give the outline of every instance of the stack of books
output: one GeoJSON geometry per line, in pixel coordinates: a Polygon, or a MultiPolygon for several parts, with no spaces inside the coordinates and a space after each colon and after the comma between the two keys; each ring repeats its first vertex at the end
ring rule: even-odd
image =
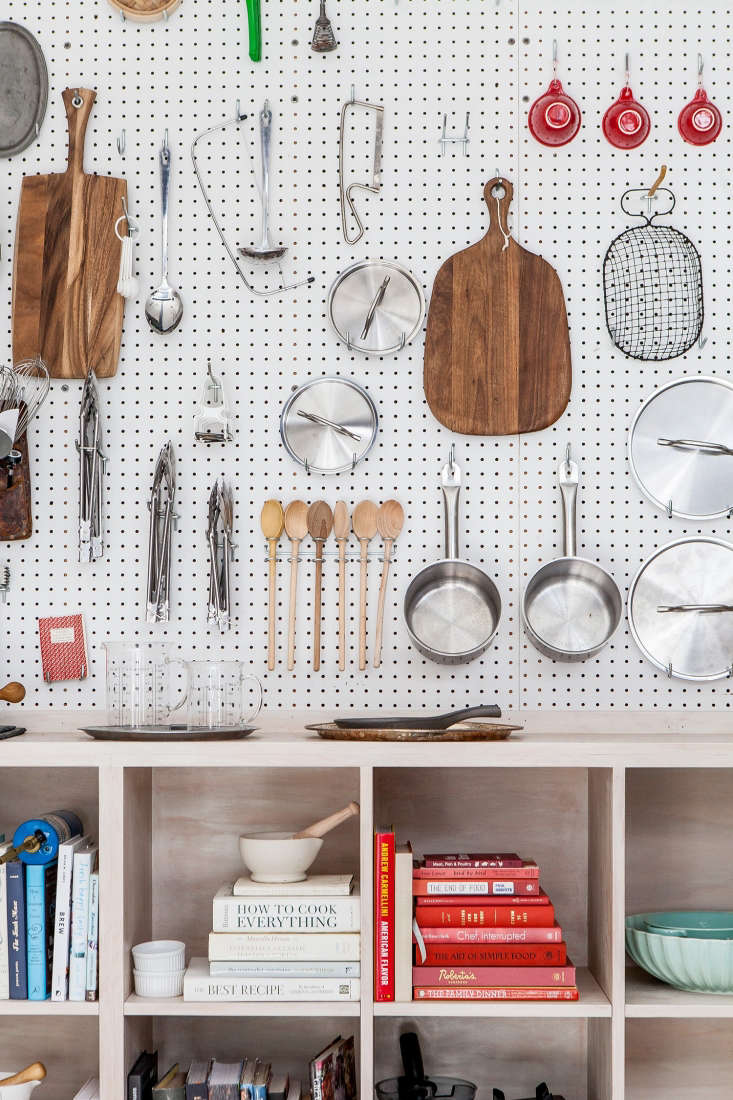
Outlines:
{"type": "Polygon", "coordinates": [[[358,1000],[360,996],[360,894],[352,875],[320,875],[292,884],[262,884],[245,877],[219,888],[213,900],[213,929],[209,937],[209,959],[193,958],[185,975],[183,997],[187,1001],[331,1001],[358,1000]]]}
{"type": "Polygon", "coordinates": [[[415,964],[412,972],[413,994],[415,1000],[578,1000],[575,968],[569,961],[560,926],[556,923],[554,905],[541,887],[539,865],[514,853],[490,854],[429,854],[413,868],[415,964]]]}
{"type": "MultiPolygon", "coordinates": [[[[99,875],[97,869],[98,845],[88,836],[78,836],[60,844],[56,860],[43,864],[13,860],[0,865],[0,999],[72,1001],[97,1000],[98,974],[99,875]]],[[[8,841],[0,844],[0,856],[13,847],[8,841]]]]}
{"type": "MultiPolygon", "coordinates": [[[[275,1071],[270,1063],[258,1058],[227,1062],[216,1059],[191,1062],[188,1070],[182,1070],[178,1062],[159,1078],[157,1051],[147,1052],[143,1051],[136,1060],[127,1077],[127,1100],[300,1100],[304,1093],[300,1081],[275,1071]]],[[[311,1100],[357,1100],[356,1071],[353,1036],[343,1039],[339,1036],[311,1060],[309,1067],[311,1100]]]]}

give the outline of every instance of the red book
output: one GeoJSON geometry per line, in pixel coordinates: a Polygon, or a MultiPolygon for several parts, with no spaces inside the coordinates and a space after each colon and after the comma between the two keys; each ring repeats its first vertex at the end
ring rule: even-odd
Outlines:
{"type": "MultiPolygon", "coordinates": [[[[457,897],[454,901],[451,897],[441,896],[420,896],[416,898],[417,908],[461,904],[462,900],[457,897]]],[[[521,905],[535,905],[541,907],[546,907],[550,905],[550,900],[547,894],[540,887],[538,893],[522,897],[521,905]]],[[[510,906],[514,904],[516,899],[512,896],[491,895],[492,904],[499,906],[510,906]]],[[[470,900],[465,904],[481,904],[477,901],[470,900]]]]}
{"type": "Polygon", "coordinates": [[[490,867],[431,867],[420,865],[415,866],[413,873],[414,879],[439,880],[472,880],[487,881],[497,879],[538,879],[540,871],[538,865],[532,861],[525,861],[521,867],[504,868],[490,867]]]}
{"type": "Polygon", "coordinates": [[[467,868],[478,867],[494,867],[498,868],[507,867],[521,867],[524,861],[515,853],[477,854],[431,854],[424,857],[424,867],[442,868],[453,867],[463,867],[467,868]]]}
{"type": "Polygon", "coordinates": [[[428,905],[418,909],[417,920],[420,928],[443,927],[474,927],[489,926],[514,927],[519,926],[548,927],[555,923],[554,907],[550,904],[546,905],[501,905],[501,899],[493,899],[493,905],[477,906],[428,905]]]}
{"type": "Polygon", "coordinates": [[[375,932],[375,1002],[393,1001],[395,993],[395,968],[394,939],[395,917],[395,832],[379,831],[375,833],[375,865],[374,888],[375,932]]]}
{"type": "Polygon", "coordinates": [[[442,898],[456,896],[492,896],[539,896],[539,879],[525,879],[513,880],[505,878],[486,880],[434,880],[413,878],[413,893],[417,898],[432,897],[442,898]]]}
{"type": "Polygon", "coordinates": [[[576,1001],[580,998],[576,987],[561,988],[531,987],[474,987],[468,988],[424,987],[418,986],[413,989],[414,1000],[465,1000],[488,1001],[494,1000],[509,1001],[576,1001]]]}
{"type": "Polygon", "coordinates": [[[562,929],[557,923],[549,927],[424,927],[420,929],[422,939],[425,944],[455,944],[470,945],[536,943],[560,943],[563,939],[562,929]]]}
{"type": "Polygon", "coordinates": [[[565,965],[567,960],[566,944],[562,942],[557,944],[492,945],[476,946],[426,944],[424,958],[418,948],[416,954],[416,965],[439,966],[465,965],[486,967],[493,966],[523,966],[528,967],[565,965]]]}
{"type": "Polygon", "coordinates": [[[413,967],[413,983],[420,986],[457,988],[476,987],[482,988],[491,987],[562,987],[575,986],[576,976],[575,966],[571,964],[560,966],[501,966],[479,967],[470,966],[442,967],[413,967]]]}

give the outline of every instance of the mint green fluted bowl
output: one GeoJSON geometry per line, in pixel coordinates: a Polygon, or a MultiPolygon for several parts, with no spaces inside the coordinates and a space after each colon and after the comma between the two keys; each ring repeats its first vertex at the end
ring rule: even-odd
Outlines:
{"type": "Polygon", "coordinates": [[[718,994],[733,994],[733,940],[729,933],[721,932],[721,938],[710,938],[714,927],[724,928],[733,914],[708,911],[691,911],[683,913],[644,913],[626,917],[626,950],[635,963],[659,980],[683,991],[718,994]],[[661,933],[647,931],[648,926],[672,929],[661,933]],[[675,934],[674,928],[680,928],[679,934],[675,934]]]}

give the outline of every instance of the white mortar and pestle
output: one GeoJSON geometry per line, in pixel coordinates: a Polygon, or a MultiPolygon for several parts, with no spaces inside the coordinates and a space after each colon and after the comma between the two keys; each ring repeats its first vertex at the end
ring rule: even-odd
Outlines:
{"type": "Polygon", "coordinates": [[[295,833],[286,829],[273,826],[241,836],[239,841],[241,858],[248,869],[253,881],[264,883],[283,883],[303,881],[307,878],[307,872],[320,851],[325,835],[352,817],[359,814],[359,804],[352,802],[341,810],[295,833]]]}
{"type": "Polygon", "coordinates": [[[32,1092],[46,1077],[46,1070],[42,1063],[35,1062],[20,1071],[13,1073],[6,1071],[0,1070],[0,1100],[28,1100],[32,1092]]]}

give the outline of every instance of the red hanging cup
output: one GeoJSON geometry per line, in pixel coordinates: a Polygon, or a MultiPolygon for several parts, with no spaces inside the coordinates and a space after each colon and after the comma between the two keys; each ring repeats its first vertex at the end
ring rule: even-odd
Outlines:
{"type": "Polygon", "coordinates": [[[722,129],[722,115],[719,109],[708,98],[704,89],[699,87],[694,97],[681,111],[678,118],[678,129],[682,137],[686,142],[698,146],[706,145],[716,140],[722,129]]]}
{"type": "Polygon", "coordinates": [[[648,137],[651,127],[650,117],[643,105],[636,100],[628,83],[622,90],[618,98],[605,113],[602,123],[603,134],[613,146],[622,149],[632,149],[641,145],[648,137]]]}
{"type": "Polygon", "coordinates": [[[550,84],[547,92],[539,97],[531,106],[528,117],[528,125],[533,137],[543,145],[553,147],[565,145],[575,137],[581,127],[581,112],[576,102],[565,93],[559,79],[555,76],[550,84]]]}

